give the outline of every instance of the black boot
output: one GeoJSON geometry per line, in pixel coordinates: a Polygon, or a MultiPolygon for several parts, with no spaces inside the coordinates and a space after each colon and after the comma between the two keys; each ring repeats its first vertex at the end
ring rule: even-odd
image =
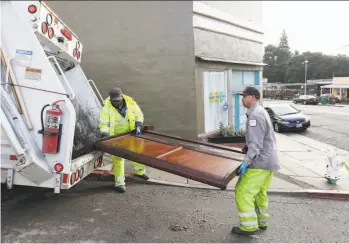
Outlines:
{"type": "Polygon", "coordinates": [[[115,186],[115,190],[120,193],[125,193],[126,189],[127,188],[123,185],[119,186],[115,186]]]}
{"type": "Polygon", "coordinates": [[[135,174],[135,176],[141,179],[145,180],[149,180],[149,176],[145,173],[143,175],[139,175],[135,174]]]}
{"type": "Polygon", "coordinates": [[[238,227],[233,227],[232,230],[232,232],[237,234],[244,235],[253,235],[257,233],[257,231],[245,231],[241,229],[238,227]]]}

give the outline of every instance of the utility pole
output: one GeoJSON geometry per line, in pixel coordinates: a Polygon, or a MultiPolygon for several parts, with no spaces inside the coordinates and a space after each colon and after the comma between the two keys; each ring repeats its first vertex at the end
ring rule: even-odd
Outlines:
{"type": "Polygon", "coordinates": [[[307,83],[307,66],[308,60],[306,60],[305,63],[305,88],[304,95],[308,94],[307,93],[306,91],[307,83]]]}

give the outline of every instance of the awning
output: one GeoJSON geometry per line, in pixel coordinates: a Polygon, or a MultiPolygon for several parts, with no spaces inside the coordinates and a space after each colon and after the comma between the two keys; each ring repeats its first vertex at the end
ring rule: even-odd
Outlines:
{"type": "Polygon", "coordinates": [[[236,64],[252,65],[257,66],[265,66],[268,64],[263,63],[259,63],[243,61],[235,60],[215,58],[209,57],[198,55],[196,54],[195,56],[200,59],[207,61],[211,61],[220,62],[236,64]]]}
{"type": "Polygon", "coordinates": [[[349,84],[332,84],[334,85],[329,85],[321,86],[321,88],[340,88],[349,89],[349,84]]]}
{"type": "Polygon", "coordinates": [[[137,136],[132,133],[127,133],[111,137],[101,139],[95,143],[95,148],[101,151],[149,166],[161,170],[213,186],[220,188],[223,190],[227,188],[228,183],[236,176],[236,169],[240,166],[243,155],[241,151],[230,147],[199,141],[190,140],[170,135],[163,134],[151,131],[143,131],[143,135],[137,136]]]}

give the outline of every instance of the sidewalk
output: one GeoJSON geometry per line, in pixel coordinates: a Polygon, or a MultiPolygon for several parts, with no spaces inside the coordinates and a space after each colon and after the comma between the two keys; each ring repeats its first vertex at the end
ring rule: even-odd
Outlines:
{"type": "MultiPolygon", "coordinates": [[[[328,190],[349,191],[349,173],[343,166],[341,173],[341,177],[336,185],[329,185],[323,175],[326,173],[326,153],[328,149],[334,147],[300,135],[295,135],[290,137],[280,134],[276,134],[280,159],[281,167],[280,171],[275,173],[270,189],[271,192],[301,192],[307,190],[328,190]]],[[[151,179],[149,183],[172,185],[210,189],[219,189],[199,182],[165,172],[151,167],[147,167],[147,172],[151,179]]],[[[336,149],[340,155],[344,156],[347,162],[349,161],[349,152],[341,149],[336,149]]],[[[126,161],[125,166],[125,173],[132,174],[132,167],[130,162],[126,161]]],[[[228,184],[228,190],[233,190],[238,178],[237,176],[228,184]]],[[[111,170],[111,164],[104,167],[103,170],[111,170]]],[[[112,161],[110,156],[105,155],[104,160],[112,161]]]]}

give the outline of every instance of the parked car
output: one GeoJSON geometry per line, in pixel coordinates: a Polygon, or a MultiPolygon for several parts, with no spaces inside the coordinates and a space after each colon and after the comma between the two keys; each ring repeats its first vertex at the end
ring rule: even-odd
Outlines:
{"type": "Polygon", "coordinates": [[[265,107],[265,109],[268,113],[271,119],[273,126],[274,130],[277,132],[294,130],[295,131],[305,130],[310,127],[310,119],[299,110],[298,110],[292,106],[287,104],[273,104],[265,107]]]}
{"type": "Polygon", "coordinates": [[[302,95],[298,97],[293,100],[293,102],[294,104],[301,103],[305,105],[307,104],[311,104],[316,105],[320,102],[319,98],[316,97],[312,95],[302,95]]]}

